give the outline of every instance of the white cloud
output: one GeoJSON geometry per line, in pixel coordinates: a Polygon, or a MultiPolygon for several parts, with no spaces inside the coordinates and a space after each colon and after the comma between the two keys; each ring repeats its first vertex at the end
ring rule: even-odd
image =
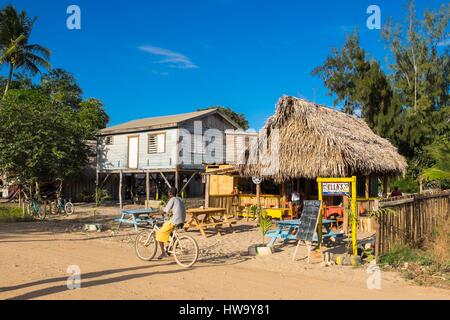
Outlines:
{"type": "Polygon", "coordinates": [[[195,69],[199,67],[190,60],[190,58],[180,53],[175,52],[170,50],[158,47],[146,45],[147,46],[141,46],[137,48],[140,50],[149,53],[156,56],[161,56],[162,60],[156,61],[154,63],[165,64],[172,68],[185,69],[195,69]]]}

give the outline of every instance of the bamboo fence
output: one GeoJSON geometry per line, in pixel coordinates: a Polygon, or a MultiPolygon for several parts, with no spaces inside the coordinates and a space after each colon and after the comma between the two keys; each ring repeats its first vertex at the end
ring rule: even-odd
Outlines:
{"type": "Polygon", "coordinates": [[[384,200],[379,202],[379,209],[392,209],[381,214],[377,217],[376,252],[377,259],[381,255],[389,252],[393,246],[398,244],[405,245],[418,246],[431,235],[437,226],[444,223],[447,223],[450,211],[450,189],[444,191],[440,191],[424,193],[384,200]]]}

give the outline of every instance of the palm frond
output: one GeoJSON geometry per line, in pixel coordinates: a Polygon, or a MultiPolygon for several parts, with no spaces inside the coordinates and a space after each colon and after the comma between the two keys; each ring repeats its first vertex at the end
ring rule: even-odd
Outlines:
{"type": "Polygon", "coordinates": [[[24,48],[26,51],[31,52],[35,54],[37,54],[43,57],[44,59],[49,60],[50,58],[51,53],[50,49],[49,49],[38,44],[29,44],[31,45],[26,45],[24,48]]]}
{"type": "Polygon", "coordinates": [[[51,69],[51,66],[49,62],[45,59],[41,57],[30,52],[26,52],[23,54],[24,60],[34,64],[38,67],[41,67],[48,70],[51,69]]]}
{"type": "Polygon", "coordinates": [[[38,67],[34,63],[29,60],[24,60],[21,65],[20,67],[27,71],[28,72],[32,75],[36,75],[36,74],[40,73],[40,71],[38,67]]]}
{"type": "Polygon", "coordinates": [[[422,178],[427,181],[433,181],[450,180],[450,172],[442,170],[436,167],[431,167],[433,168],[425,169],[422,174],[422,178]]]}

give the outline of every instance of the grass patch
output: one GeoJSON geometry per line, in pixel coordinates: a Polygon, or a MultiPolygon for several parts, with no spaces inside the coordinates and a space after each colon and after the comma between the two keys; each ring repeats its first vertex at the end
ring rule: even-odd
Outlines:
{"type": "Polygon", "coordinates": [[[405,263],[416,263],[423,266],[431,266],[433,263],[433,257],[428,253],[422,250],[409,247],[410,246],[404,246],[398,245],[391,249],[390,252],[384,255],[380,259],[380,263],[383,265],[388,265],[395,268],[403,267],[405,263]]]}
{"type": "Polygon", "coordinates": [[[30,217],[26,215],[25,218],[23,215],[22,208],[16,206],[8,205],[4,205],[0,206],[0,223],[8,223],[21,222],[32,221],[34,220],[30,217]]]}
{"type": "Polygon", "coordinates": [[[450,262],[448,245],[449,241],[448,226],[443,224],[437,231],[435,236],[427,242],[425,246],[421,248],[413,248],[406,246],[396,246],[387,254],[380,257],[380,265],[386,268],[390,267],[396,269],[401,273],[402,277],[413,282],[418,285],[439,287],[440,288],[450,289],[450,262]]]}

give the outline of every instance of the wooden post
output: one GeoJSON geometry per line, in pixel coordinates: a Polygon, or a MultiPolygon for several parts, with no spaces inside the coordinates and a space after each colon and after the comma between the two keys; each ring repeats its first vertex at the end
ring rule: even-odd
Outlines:
{"type": "Polygon", "coordinates": [[[256,186],[256,191],[257,203],[257,207],[260,208],[261,206],[261,185],[259,184],[257,185],[256,186]]]}
{"type": "Polygon", "coordinates": [[[383,178],[383,197],[387,197],[388,195],[389,190],[388,189],[388,178],[389,177],[385,176],[383,178]]]}
{"type": "Polygon", "coordinates": [[[365,179],[365,196],[366,200],[368,200],[370,196],[370,191],[369,193],[370,185],[370,176],[366,176],[365,179]]]}
{"type": "Polygon", "coordinates": [[[283,181],[281,184],[281,190],[282,202],[284,206],[286,203],[286,183],[283,181]]]}
{"type": "Polygon", "coordinates": [[[375,259],[377,263],[379,262],[381,245],[381,233],[380,218],[378,217],[375,218],[376,222],[376,229],[375,248],[375,259]]]}
{"type": "Polygon", "coordinates": [[[184,191],[185,191],[187,187],[193,179],[197,174],[199,172],[194,172],[184,185],[180,191],[180,193],[184,193],[184,191]]]}
{"type": "Polygon", "coordinates": [[[96,170],[96,174],[95,189],[95,200],[97,206],[98,203],[98,196],[99,180],[99,174],[98,170],[96,170]]]}
{"type": "Polygon", "coordinates": [[[149,208],[150,192],[150,176],[148,170],[146,173],[146,204],[145,206],[147,210],[149,208]]]}
{"type": "Polygon", "coordinates": [[[353,255],[357,255],[357,210],[356,205],[357,195],[356,176],[353,176],[352,179],[353,180],[351,184],[352,190],[351,208],[352,222],[352,241],[353,255]]]}
{"type": "MultiPolygon", "coordinates": [[[[320,207],[320,211],[318,221],[317,231],[318,237],[318,247],[320,252],[321,252],[322,234],[322,230],[323,226],[322,222],[323,214],[323,202],[320,207]]],[[[322,186],[322,185],[321,181],[317,181],[318,183],[318,199],[319,201],[323,201],[322,186]]]]}
{"type": "Polygon", "coordinates": [[[419,193],[422,193],[423,191],[423,181],[422,177],[419,177],[419,193]]]}
{"type": "Polygon", "coordinates": [[[346,209],[350,208],[350,204],[349,202],[350,198],[346,196],[344,196],[343,199],[344,210],[343,215],[343,230],[346,235],[348,234],[348,225],[349,219],[348,210],[346,209]]]}
{"type": "Polygon", "coordinates": [[[205,192],[205,208],[209,208],[210,194],[210,175],[208,174],[206,175],[205,192]]]}
{"type": "Polygon", "coordinates": [[[122,169],[119,174],[119,197],[120,209],[123,209],[122,194],[122,190],[123,176],[122,169]]]}

